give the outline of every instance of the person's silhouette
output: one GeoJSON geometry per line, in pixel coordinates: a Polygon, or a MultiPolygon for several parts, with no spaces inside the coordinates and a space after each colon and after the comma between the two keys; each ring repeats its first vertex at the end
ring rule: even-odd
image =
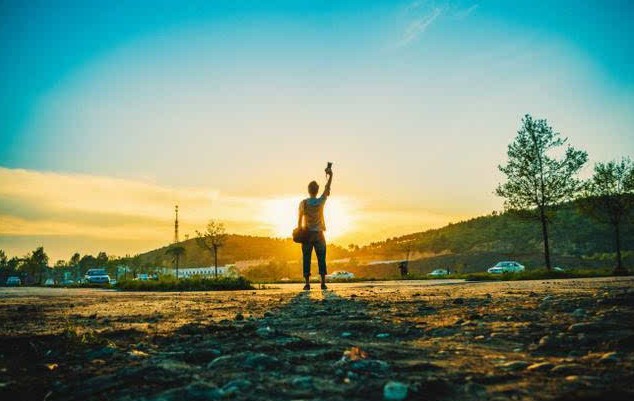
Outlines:
{"type": "Polygon", "coordinates": [[[299,206],[298,228],[304,228],[307,232],[306,240],[302,243],[303,265],[303,275],[305,279],[305,285],[304,290],[310,290],[310,272],[312,252],[314,247],[317,258],[319,271],[321,278],[321,289],[327,289],[325,279],[327,273],[326,262],[326,244],[324,233],[326,229],[323,211],[327,199],[330,194],[331,183],[333,175],[330,163],[326,170],[328,179],[322,194],[318,199],[319,186],[316,181],[311,181],[308,186],[308,190],[310,197],[302,200],[299,206]]]}

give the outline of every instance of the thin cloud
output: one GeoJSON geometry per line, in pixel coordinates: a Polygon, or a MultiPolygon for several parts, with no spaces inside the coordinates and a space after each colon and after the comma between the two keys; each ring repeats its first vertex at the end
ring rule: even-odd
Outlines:
{"type": "Polygon", "coordinates": [[[454,17],[460,20],[467,18],[469,16],[479,8],[479,4],[473,4],[473,5],[465,9],[461,9],[457,10],[454,14],[454,17]]]}
{"type": "MultiPolygon", "coordinates": [[[[416,16],[413,21],[409,23],[401,40],[397,43],[397,47],[403,47],[407,46],[419,37],[442,15],[446,8],[443,7],[434,7],[429,10],[425,11],[421,14],[416,16]]],[[[414,14],[418,13],[423,4],[421,2],[417,2],[410,5],[407,10],[410,14],[414,14]]]]}

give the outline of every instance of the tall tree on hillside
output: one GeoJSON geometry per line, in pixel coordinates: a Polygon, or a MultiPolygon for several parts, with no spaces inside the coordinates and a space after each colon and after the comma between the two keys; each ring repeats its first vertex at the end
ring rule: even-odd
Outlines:
{"type": "Polygon", "coordinates": [[[173,256],[173,260],[176,272],[176,277],[178,280],[179,276],[179,264],[180,258],[184,255],[186,250],[183,246],[177,244],[172,246],[166,251],[167,254],[171,254],[173,256]]]}
{"type": "Polygon", "coordinates": [[[227,238],[226,230],[223,223],[210,220],[208,223],[204,232],[196,231],[197,235],[196,241],[199,246],[209,251],[213,254],[214,259],[215,271],[214,275],[217,279],[218,267],[218,249],[223,246],[227,238]]]}
{"type": "Polygon", "coordinates": [[[510,210],[520,210],[537,216],[541,222],[546,268],[550,271],[551,265],[548,231],[548,213],[551,208],[561,203],[574,199],[583,187],[582,181],[577,178],[577,174],[588,159],[587,153],[567,145],[561,157],[556,156],[567,142],[567,138],[561,138],[559,132],[554,132],[545,119],[533,119],[528,113],[522,120],[522,125],[514,140],[508,147],[508,161],[506,165],[500,165],[499,170],[506,175],[507,181],[497,187],[496,194],[505,198],[505,209],[510,210]]]}
{"type": "Polygon", "coordinates": [[[588,215],[600,221],[608,223],[612,226],[616,253],[616,261],[615,274],[627,274],[626,270],[622,263],[621,246],[621,230],[623,225],[631,219],[634,208],[634,163],[628,158],[623,158],[620,162],[612,161],[605,163],[597,163],[594,167],[594,174],[588,182],[586,197],[580,200],[581,210],[588,215]]]}

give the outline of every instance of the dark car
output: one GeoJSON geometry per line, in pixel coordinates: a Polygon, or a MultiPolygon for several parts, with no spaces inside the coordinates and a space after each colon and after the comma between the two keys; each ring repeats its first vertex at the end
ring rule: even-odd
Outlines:
{"type": "Polygon", "coordinates": [[[86,283],[95,284],[110,284],[110,278],[105,269],[90,269],[85,273],[84,279],[86,283]]]}

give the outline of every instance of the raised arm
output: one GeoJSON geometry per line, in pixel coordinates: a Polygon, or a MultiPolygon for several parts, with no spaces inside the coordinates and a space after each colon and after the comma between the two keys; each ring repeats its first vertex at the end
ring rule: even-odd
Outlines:
{"type": "Polygon", "coordinates": [[[330,196],[331,188],[331,184],[333,176],[332,168],[327,170],[328,178],[328,179],[323,192],[322,196],[326,196],[326,197],[330,196]]]}

